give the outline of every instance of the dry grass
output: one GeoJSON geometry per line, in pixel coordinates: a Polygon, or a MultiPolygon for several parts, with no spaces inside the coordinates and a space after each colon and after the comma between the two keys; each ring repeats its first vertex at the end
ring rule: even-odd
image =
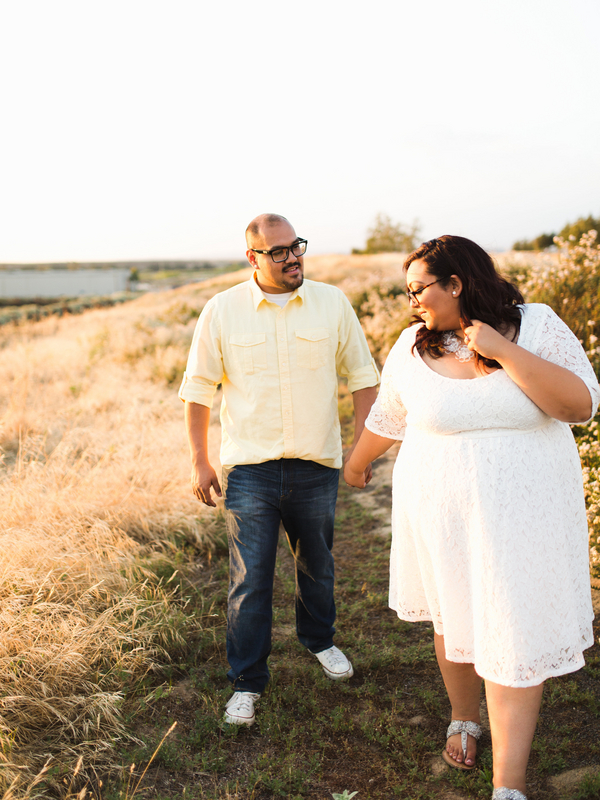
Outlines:
{"type": "Polygon", "coordinates": [[[199,506],[188,490],[188,455],[182,423],[182,408],[172,383],[180,376],[194,321],[172,321],[169,316],[198,314],[184,308],[178,297],[156,295],[126,306],[0,329],[0,443],[2,458],[0,473],[1,541],[0,584],[2,635],[0,642],[0,787],[11,796],[26,796],[56,788],[83,755],[78,781],[90,780],[110,763],[115,741],[126,736],[121,711],[124,692],[141,686],[145,675],[164,666],[199,622],[183,612],[180,593],[156,574],[165,556],[173,564],[181,554],[177,544],[188,542],[197,550],[212,548],[212,523],[199,515],[199,506]],[[49,767],[36,786],[35,777],[49,758],[49,767]]]}

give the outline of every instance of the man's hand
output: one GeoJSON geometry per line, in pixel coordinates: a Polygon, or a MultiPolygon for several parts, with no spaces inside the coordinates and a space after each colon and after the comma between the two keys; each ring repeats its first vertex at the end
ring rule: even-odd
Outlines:
{"type": "Polygon", "coordinates": [[[221,488],[215,471],[208,461],[192,465],[191,477],[192,491],[197,498],[207,506],[216,507],[216,504],[211,495],[211,487],[218,498],[222,496],[221,488]]]}

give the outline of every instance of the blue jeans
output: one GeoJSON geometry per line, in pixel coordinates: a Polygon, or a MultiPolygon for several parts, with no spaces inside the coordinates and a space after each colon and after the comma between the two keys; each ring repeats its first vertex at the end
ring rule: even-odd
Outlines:
{"type": "Polygon", "coordinates": [[[228,601],[227,656],[231,668],[227,675],[236,690],[262,693],[270,677],[267,662],[271,647],[273,585],[280,521],[284,526],[295,563],[296,585],[296,628],[299,641],[315,654],[332,646],[335,631],[334,564],[332,553],[335,506],[337,497],[339,471],[310,461],[295,459],[282,459],[254,465],[243,465],[224,470],[223,484],[229,545],[230,575],[228,601]]]}

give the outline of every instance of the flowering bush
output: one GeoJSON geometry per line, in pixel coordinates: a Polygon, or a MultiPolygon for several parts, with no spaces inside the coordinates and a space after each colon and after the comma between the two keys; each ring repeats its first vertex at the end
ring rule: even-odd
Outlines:
{"type": "Polygon", "coordinates": [[[599,335],[595,332],[600,329],[600,244],[596,243],[597,232],[592,230],[582,236],[578,241],[572,236],[567,240],[555,236],[555,242],[559,250],[558,254],[542,255],[528,263],[525,269],[519,270],[519,264],[508,264],[510,277],[518,283],[527,301],[547,304],[562,318],[582,343],[597,373],[600,374],[600,356],[599,335]]]}
{"type": "Polygon", "coordinates": [[[586,429],[577,426],[574,430],[582,463],[584,488],[586,501],[589,530],[590,560],[590,566],[593,578],[600,581],[600,426],[598,421],[600,414],[586,429]]]}

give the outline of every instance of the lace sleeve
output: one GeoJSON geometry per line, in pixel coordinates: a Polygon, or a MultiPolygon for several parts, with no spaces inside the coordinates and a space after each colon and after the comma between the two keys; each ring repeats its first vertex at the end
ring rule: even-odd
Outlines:
{"type": "Polygon", "coordinates": [[[547,306],[539,305],[540,316],[533,345],[533,352],[542,358],[570,370],[584,381],[590,393],[592,404],[591,420],[597,411],[600,400],[600,387],[592,366],[589,361],[581,344],[575,335],[553,310],[547,306]]]}
{"type": "Polygon", "coordinates": [[[387,438],[400,440],[404,439],[406,424],[406,410],[396,386],[395,376],[401,367],[400,363],[402,354],[401,343],[399,339],[390,352],[382,371],[381,387],[377,399],[373,405],[365,423],[366,428],[377,435],[387,438]]]}

